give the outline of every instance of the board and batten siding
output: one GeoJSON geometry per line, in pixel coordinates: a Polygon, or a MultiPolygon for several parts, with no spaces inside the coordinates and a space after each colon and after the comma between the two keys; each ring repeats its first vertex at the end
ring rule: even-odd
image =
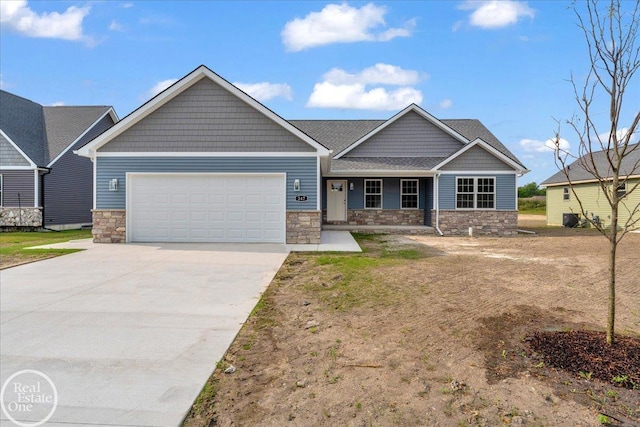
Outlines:
{"type": "MultiPolygon", "coordinates": [[[[611,224],[611,208],[598,183],[575,184],[575,190],[589,216],[592,214],[599,216],[605,227],[611,224]]],[[[580,206],[575,195],[570,191],[569,200],[564,200],[564,190],[565,186],[551,186],[547,188],[546,200],[547,206],[547,224],[552,225],[561,226],[563,221],[563,213],[572,213],[581,214],[580,206]]],[[[640,191],[637,190],[622,199],[622,203],[619,206],[618,224],[621,226],[629,219],[631,210],[640,204],[640,191]]],[[[628,189],[640,180],[632,179],[627,182],[628,189]]],[[[634,218],[638,218],[640,215],[638,212],[634,218]]],[[[640,228],[640,224],[636,224],[636,228],[640,228]]]]}
{"type": "Polygon", "coordinates": [[[418,114],[412,111],[399,118],[394,122],[374,135],[346,154],[344,158],[351,157],[447,157],[460,148],[462,143],[418,114]]]}
{"type": "Polygon", "coordinates": [[[111,116],[107,115],[97,123],[79,140],[51,165],[51,171],[43,177],[44,187],[43,191],[45,200],[44,225],[78,224],[91,223],[92,219],[91,211],[93,204],[93,165],[90,159],[76,155],[72,151],[81,147],[114,124],[111,116]]]}
{"type": "Polygon", "coordinates": [[[475,146],[470,149],[443,166],[441,169],[445,171],[513,171],[514,169],[482,148],[477,146],[475,146]]]}
{"type": "Polygon", "coordinates": [[[438,179],[438,199],[439,209],[448,210],[452,210],[456,209],[456,178],[461,177],[495,177],[496,181],[496,210],[517,210],[516,201],[516,174],[490,174],[486,175],[480,174],[442,174],[438,179]]]}
{"type": "Polygon", "coordinates": [[[2,176],[2,207],[38,207],[34,202],[34,197],[35,173],[33,169],[27,170],[4,170],[0,169],[0,173],[2,176]]]}
{"type": "Polygon", "coordinates": [[[181,173],[286,173],[286,204],[287,210],[317,210],[317,166],[318,159],[314,157],[98,157],[96,183],[96,209],[124,209],[126,205],[126,172],[181,173]],[[118,179],[118,191],[109,191],[109,180],[118,179]],[[293,184],[295,179],[299,179],[301,184],[300,192],[293,192],[293,184]],[[299,202],[294,199],[299,195],[304,195],[308,197],[307,201],[299,202]]]}
{"type": "Polygon", "coordinates": [[[0,133],[0,167],[13,166],[30,166],[29,161],[0,133]]]}
{"type": "Polygon", "coordinates": [[[211,80],[203,78],[99,149],[103,152],[313,152],[315,149],[289,131],[211,80]]]}

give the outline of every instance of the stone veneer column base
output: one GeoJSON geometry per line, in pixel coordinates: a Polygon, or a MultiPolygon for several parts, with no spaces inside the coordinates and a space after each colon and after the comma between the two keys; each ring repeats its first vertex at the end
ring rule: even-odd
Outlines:
{"type": "Polygon", "coordinates": [[[24,230],[28,230],[40,227],[42,226],[42,208],[38,207],[24,207],[20,208],[16,207],[2,207],[0,210],[0,227],[6,231],[19,229],[24,230]]]}
{"type": "Polygon", "coordinates": [[[93,225],[92,233],[93,235],[93,242],[98,243],[126,243],[126,213],[125,209],[97,209],[92,211],[93,225]]]}
{"type": "MultiPolygon", "coordinates": [[[[440,210],[439,215],[439,227],[444,235],[468,235],[470,226],[472,227],[474,235],[517,236],[518,211],[482,210],[475,211],[453,210],[440,210]]],[[[433,214],[433,218],[435,218],[436,212],[434,209],[433,214]]]]}
{"type": "Polygon", "coordinates": [[[340,225],[380,225],[399,226],[424,225],[424,209],[349,209],[347,212],[347,221],[327,221],[327,216],[326,211],[323,211],[323,220],[325,224],[340,225]]]}
{"type": "Polygon", "coordinates": [[[286,211],[286,244],[321,244],[321,211],[286,211]]]}

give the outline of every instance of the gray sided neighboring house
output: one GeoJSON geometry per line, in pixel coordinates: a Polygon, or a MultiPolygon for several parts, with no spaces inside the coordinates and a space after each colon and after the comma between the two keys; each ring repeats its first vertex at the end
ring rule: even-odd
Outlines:
{"type": "Polygon", "coordinates": [[[514,235],[517,227],[517,177],[528,171],[510,151],[477,120],[439,120],[414,104],[387,120],[285,120],[205,66],[200,66],[77,151],[79,155],[95,161],[93,221],[95,242],[239,242],[319,243],[322,228],[409,225],[430,233],[463,234],[472,226],[479,234],[514,235]]]}
{"type": "Polygon", "coordinates": [[[75,228],[92,223],[91,211],[93,203],[93,167],[90,160],[76,156],[73,152],[110,127],[118,120],[111,106],[44,106],[2,90],[0,94],[0,228],[5,229],[48,227],[56,229],[75,228]]]}

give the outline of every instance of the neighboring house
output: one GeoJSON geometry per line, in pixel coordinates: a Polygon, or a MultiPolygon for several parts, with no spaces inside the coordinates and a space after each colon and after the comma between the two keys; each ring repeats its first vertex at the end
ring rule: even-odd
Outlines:
{"type": "Polygon", "coordinates": [[[92,222],[91,209],[93,204],[92,165],[91,160],[73,155],[73,150],[77,149],[113,125],[118,120],[114,110],[107,106],[43,106],[0,89],[0,226],[4,229],[46,227],[55,229],[78,228],[92,222]]]}
{"type": "Polygon", "coordinates": [[[430,233],[439,230],[445,234],[466,234],[471,226],[479,233],[505,235],[517,233],[517,177],[528,170],[477,120],[438,120],[414,104],[386,121],[287,121],[202,65],[76,152],[95,161],[94,240],[100,242],[256,242],[319,243],[322,224],[369,225],[411,225],[430,233]]]}
{"type": "MultiPolygon", "coordinates": [[[[567,166],[568,176],[561,170],[540,184],[547,189],[547,225],[564,225],[564,219],[570,219],[566,214],[576,214],[582,216],[581,208],[576,196],[580,199],[588,217],[597,216],[605,227],[611,222],[611,208],[605,196],[598,180],[583,166],[587,158],[583,157],[567,166]],[[570,189],[572,185],[575,193],[570,189]]],[[[629,146],[635,150],[623,160],[620,177],[623,181],[619,186],[618,191],[620,196],[624,195],[619,206],[618,217],[618,224],[622,227],[635,211],[634,219],[639,221],[631,228],[640,228],[640,191],[636,190],[630,194],[626,192],[640,181],[640,146],[636,145],[629,146]]],[[[599,151],[591,154],[595,165],[600,174],[605,177],[609,176],[610,167],[607,160],[606,151],[599,151]]]]}

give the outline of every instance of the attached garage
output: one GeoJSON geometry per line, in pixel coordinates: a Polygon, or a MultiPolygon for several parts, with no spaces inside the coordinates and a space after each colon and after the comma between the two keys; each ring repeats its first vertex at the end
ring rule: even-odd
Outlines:
{"type": "Polygon", "coordinates": [[[260,242],[285,243],[285,217],[286,203],[285,174],[152,173],[127,173],[127,223],[128,241],[135,242],[260,242]]]}

